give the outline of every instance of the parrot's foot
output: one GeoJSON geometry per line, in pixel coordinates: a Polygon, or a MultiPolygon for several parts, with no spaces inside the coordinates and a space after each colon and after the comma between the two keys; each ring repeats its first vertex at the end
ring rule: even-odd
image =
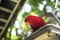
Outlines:
{"type": "Polygon", "coordinates": [[[52,32],[50,31],[48,31],[47,35],[48,37],[52,37],[52,32]]]}
{"type": "Polygon", "coordinates": [[[53,36],[49,34],[46,36],[50,37],[53,36]]]}

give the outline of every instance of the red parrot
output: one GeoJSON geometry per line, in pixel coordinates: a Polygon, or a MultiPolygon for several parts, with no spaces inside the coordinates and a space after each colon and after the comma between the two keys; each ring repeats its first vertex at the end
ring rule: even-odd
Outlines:
{"type": "Polygon", "coordinates": [[[28,22],[32,28],[33,30],[34,31],[35,31],[41,27],[42,27],[47,24],[45,22],[42,18],[43,17],[40,17],[31,15],[27,17],[26,16],[25,23],[28,22]]]}

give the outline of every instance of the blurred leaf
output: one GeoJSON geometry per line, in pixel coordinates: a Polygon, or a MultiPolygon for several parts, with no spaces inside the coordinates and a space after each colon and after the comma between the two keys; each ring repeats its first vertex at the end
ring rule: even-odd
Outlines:
{"type": "Polygon", "coordinates": [[[58,4],[58,8],[60,8],[60,1],[58,4]]]}
{"type": "Polygon", "coordinates": [[[44,19],[47,24],[49,22],[51,18],[49,17],[48,17],[44,19]]]}
{"type": "Polygon", "coordinates": [[[38,7],[38,4],[42,2],[42,0],[29,0],[29,4],[32,6],[38,7]]]}

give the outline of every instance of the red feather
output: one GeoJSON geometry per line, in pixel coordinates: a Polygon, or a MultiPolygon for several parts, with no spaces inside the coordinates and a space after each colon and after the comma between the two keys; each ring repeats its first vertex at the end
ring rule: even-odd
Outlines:
{"type": "Polygon", "coordinates": [[[43,17],[34,16],[30,15],[32,16],[28,16],[25,20],[25,22],[29,22],[33,30],[34,31],[35,31],[39,28],[44,26],[45,25],[46,25],[45,21],[41,18],[43,17]]]}

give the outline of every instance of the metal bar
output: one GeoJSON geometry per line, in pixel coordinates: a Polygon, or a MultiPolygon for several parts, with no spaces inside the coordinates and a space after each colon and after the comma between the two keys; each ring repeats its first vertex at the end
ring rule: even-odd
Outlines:
{"type": "Polygon", "coordinates": [[[0,28],[1,29],[3,30],[3,27],[1,25],[0,28]]]}
{"type": "Polygon", "coordinates": [[[19,0],[9,0],[17,3],[19,0]]]}
{"type": "Polygon", "coordinates": [[[32,40],[41,35],[50,30],[49,27],[45,26],[46,27],[40,28],[30,36],[25,40],[32,40]]]}
{"type": "MultiPolygon", "coordinates": [[[[1,31],[0,39],[2,40],[2,36],[3,37],[5,32],[8,27],[7,27],[9,23],[15,12],[19,5],[21,1],[22,0],[19,0],[13,9],[6,23],[2,32],[1,31]]],[[[0,6],[0,8],[1,8],[1,7],[0,6]]]]}
{"type": "Polygon", "coordinates": [[[2,7],[0,7],[0,10],[7,11],[5,12],[11,13],[12,11],[6,8],[2,7]]]}
{"type": "Polygon", "coordinates": [[[7,21],[1,34],[2,36],[4,32],[6,30],[7,26],[14,14],[16,10],[19,5],[19,3],[22,1],[20,0],[19,1],[14,8],[9,17],[7,21]]]}
{"type": "Polygon", "coordinates": [[[51,13],[56,21],[57,21],[60,26],[60,20],[59,19],[55,14],[51,13]]]}
{"type": "Polygon", "coordinates": [[[52,13],[51,13],[55,19],[58,23],[60,26],[60,22],[59,18],[55,15],[55,11],[56,12],[59,0],[56,0],[54,12],[52,13]]]}
{"type": "Polygon", "coordinates": [[[35,32],[30,35],[32,36],[30,36],[25,40],[32,40],[39,36],[40,36],[46,32],[52,30],[53,28],[57,30],[60,30],[60,28],[56,27],[56,25],[52,24],[48,24],[46,25],[42,28],[40,28],[35,32]]]}
{"type": "Polygon", "coordinates": [[[0,18],[0,22],[1,21],[6,23],[7,21],[7,20],[0,18]]]}

